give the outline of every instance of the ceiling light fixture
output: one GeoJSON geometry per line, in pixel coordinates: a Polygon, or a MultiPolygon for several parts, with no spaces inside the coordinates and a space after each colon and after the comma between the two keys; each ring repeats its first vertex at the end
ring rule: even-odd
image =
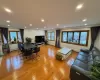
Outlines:
{"type": "Polygon", "coordinates": [[[80,4],[76,6],[76,10],[80,10],[83,6],[83,4],[80,4]]]}
{"type": "Polygon", "coordinates": [[[32,24],[29,25],[32,26],[32,24]]]}
{"type": "Polygon", "coordinates": [[[45,26],[44,28],[46,28],[45,26]]]}
{"type": "Polygon", "coordinates": [[[41,22],[44,22],[44,19],[41,19],[41,22]]]}
{"type": "Polygon", "coordinates": [[[26,29],[26,26],[25,27],[26,29]]]}
{"type": "Polygon", "coordinates": [[[86,19],[81,20],[84,22],[88,20],[86,19]]]}
{"type": "Polygon", "coordinates": [[[8,26],[10,26],[9,24],[8,26]]]}
{"type": "Polygon", "coordinates": [[[88,24],[83,24],[86,25],[88,24]]]}
{"type": "Polygon", "coordinates": [[[52,29],[53,29],[53,28],[52,27],[52,29]]]}
{"type": "Polygon", "coordinates": [[[9,13],[13,13],[12,12],[9,8],[4,8],[5,11],[9,13]]]}
{"type": "Polygon", "coordinates": [[[37,29],[38,29],[38,28],[37,27],[37,29]]]}
{"type": "Polygon", "coordinates": [[[8,23],[10,23],[10,20],[5,21],[8,23]]]}
{"type": "Polygon", "coordinates": [[[59,26],[59,24],[56,25],[59,26]]]}

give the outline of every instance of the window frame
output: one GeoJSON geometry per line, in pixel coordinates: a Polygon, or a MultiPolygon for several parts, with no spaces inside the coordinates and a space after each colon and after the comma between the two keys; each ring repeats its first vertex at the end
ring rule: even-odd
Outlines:
{"type": "Polygon", "coordinates": [[[55,32],[53,30],[52,32],[48,32],[47,35],[47,40],[49,41],[55,41],[55,32]],[[54,33],[54,40],[52,40],[52,38],[51,34],[54,33]],[[50,33],[50,40],[48,38],[48,33],[50,33]]]}
{"type": "MultiPolygon", "coordinates": [[[[16,37],[18,41],[18,32],[21,32],[19,31],[9,31],[9,40],[11,43],[11,37],[10,32],[16,32],[16,37]]],[[[14,44],[18,43],[17,41],[16,43],[12,43],[14,44]]]]}
{"type": "Polygon", "coordinates": [[[64,43],[72,44],[76,45],[85,46],[88,46],[88,42],[89,34],[89,30],[84,30],[80,31],[62,31],[61,36],[61,42],[64,43]],[[72,42],[68,42],[68,32],[72,32],[73,33],[72,40],[73,41],[74,36],[74,32],[79,32],[79,42],[77,43],[72,42]],[[85,45],[84,44],[80,44],[80,38],[81,32],[87,32],[87,36],[86,43],[85,45]],[[67,41],[65,41],[67,42],[63,41],[63,32],[67,32],[67,41]]]}

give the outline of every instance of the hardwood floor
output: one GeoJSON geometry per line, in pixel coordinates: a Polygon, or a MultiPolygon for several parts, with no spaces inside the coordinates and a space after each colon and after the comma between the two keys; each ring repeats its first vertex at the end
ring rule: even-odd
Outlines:
{"type": "Polygon", "coordinates": [[[76,52],[72,52],[72,54],[66,59],[68,60],[63,61],[59,61],[55,59],[55,55],[58,49],[53,46],[47,45],[45,45],[41,46],[39,54],[41,56],[36,59],[32,61],[33,60],[23,61],[23,60],[19,54],[18,51],[14,51],[7,55],[4,55],[6,56],[0,58],[0,80],[69,80],[70,67],[74,60],[77,55],[77,53],[76,52]]]}

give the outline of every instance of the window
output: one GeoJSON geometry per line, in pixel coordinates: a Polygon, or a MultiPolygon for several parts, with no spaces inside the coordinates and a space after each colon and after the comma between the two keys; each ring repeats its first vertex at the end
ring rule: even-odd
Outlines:
{"type": "Polygon", "coordinates": [[[50,32],[48,32],[48,40],[50,40],[50,32]]]}
{"type": "Polygon", "coordinates": [[[53,32],[48,32],[48,40],[55,40],[55,33],[53,32]]]}
{"type": "Polygon", "coordinates": [[[68,32],[68,42],[72,42],[73,41],[72,37],[73,39],[73,32],[68,32]]]}
{"type": "Polygon", "coordinates": [[[87,46],[88,42],[88,31],[63,31],[62,34],[62,42],[64,42],[74,44],[82,45],[87,46]]]}
{"type": "Polygon", "coordinates": [[[80,44],[81,44],[85,45],[87,41],[87,32],[81,32],[80,39],[80,44]]]}
{"type": "Polygon", "coordinates": [[[16,32],[10,32],[10,37],[11,41],[14,41],[14,39],[17,39],[17,35],[16,32]]]}
{"type": "Polygon", "coordinates": [[[22,42],[20,32],[18,31],[10,31],[9,34],[10,42],[14,43],[18,42],[16,41],[22,42]]]}
{"type": "Polygon", "coordinates": [[[63,42],[67,42],[67,32],[63,32],[63,36],[62,34],[63,37],[62,38],[63,42]]]}
{"type": "Polygon", "coordinates": [[[74,32],[73,41],[73,43],[79,43],[79,32],[74,32]]]}

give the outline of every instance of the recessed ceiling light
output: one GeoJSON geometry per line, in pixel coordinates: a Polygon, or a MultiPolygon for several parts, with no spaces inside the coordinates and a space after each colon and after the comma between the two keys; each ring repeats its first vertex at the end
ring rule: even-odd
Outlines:
{"type": "Polygon", "coordinates": [[[52,27],[52,29],[53,29],[53,28],[52,27]]]}
{"type": "Polygon", "coordinates": [[[38,29],[37,27],[36,29],[38,29]]]}
{"type": "Polygon", "coordinates": [[[86,19],[81,20],[84,22],[88,20],[86,19]]]}
{"type": "Polygon", "coordinates": [[[76,6],[76,9],[79,10],[83,7],[83,4],[80,4],[76,6]]]}
{"type": "Polygon", "coordinates": [[[8,26],[10,26],[9,24],[8,26]]]}
{"type": "Polygon", "coordinates": [[[83,24],[86,25],[88,24],[83,24]]]}
{"type": "Polygon", "coordinates": [[[10,23],[10,20],[5,21],[8,23],[10,23]]]}
{"type": "Polygon", "coordinates": [[[56,25],[59,26],[59,24],[56,25]]]}
{"type": "Polygon", "coordinates": [[[32,26],[32,24],[29,25],[32,26]]]}
{"type": "Polygon", "coordinates": [[[44,22],[44,19],[41,19],[41,22],[44,22]]]}
{"type": "Polygon", "coordinates": [[[26,29],[26,26],[25,27],[26,29]]]}
{"type": "Polygon", "coordinates": [[[44,28],[46,28],[45,26],[44,28]]]}
{"type": "Polygon", "coordinates": [[[9,13],[13,12],[8,8],[4,8],[5,11],[9,13]]]}

